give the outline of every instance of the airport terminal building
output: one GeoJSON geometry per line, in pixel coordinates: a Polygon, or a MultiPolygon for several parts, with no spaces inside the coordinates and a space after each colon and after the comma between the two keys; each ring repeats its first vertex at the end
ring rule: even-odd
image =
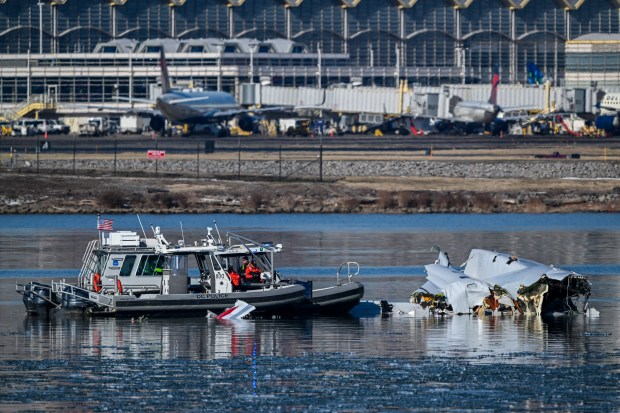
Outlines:
{"type": "Polygon", "coordinates": [[[498,67],[502,83],[526,84],[532,80],[527,64],[535,64],[543,76],[558,86],[591,87],[596,80],[600,89],[620,87],[620,0],[0,0],[0,104],[16,104],[42,95],[60,102],[111,102],[117,95],[149,99],[157,91],[159,52],[163,47],[169,60],[170,72],[177,82],[237,93],[243,83],[252,82],[282,86],[325,87],[342,84],[395,87],[405,80],[410,85],[435,86],[447,84],[488,84],[494,68],[498,67]]]}

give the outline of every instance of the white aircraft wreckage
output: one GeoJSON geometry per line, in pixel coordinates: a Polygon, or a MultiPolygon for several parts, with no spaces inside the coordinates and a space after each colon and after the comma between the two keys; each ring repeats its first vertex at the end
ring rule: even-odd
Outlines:
{"type": "Polygon", "coordinates": [[[440,253],[435,263],[426,265],[427,281],[411,295],[410,302],[421,307],[430,314],[446,313],[461,314],[476,313],[481,316],[508,312],[529,315],[587,313],[591,285],[585,276],[504,253],[480,249],[473,249],[465,263],[459,268],[452,268],[447,253],[435,245],[432,250],[440,253]]]}

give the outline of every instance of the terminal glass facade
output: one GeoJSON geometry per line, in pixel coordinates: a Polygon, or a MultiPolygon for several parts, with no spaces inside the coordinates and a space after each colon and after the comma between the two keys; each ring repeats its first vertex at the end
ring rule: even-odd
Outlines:
{"type": "MultiPolygon", "coordinates": [[[[306,56],[295,56],[291,53],[242,52],[233,48],[218,56],[213,52],[199,56],[197,52],[185,58],[175,54],[171,69],[180,80],[235,91],[242,82],[248,81],[251,63],[254,82],[266,78],[275,85],[325,86],[360,81],[366,85],[395,86],[401,80],[420,85],[438,85],[448,83],[488,83],[495,66],[499,69],[501,81],[505,83],[526,83],[528,63],[535,63],[548,78],[563,86],[567,63],[566,42],[589,33],[616,34],[620,31],[619,2],[611,0],[538,0],[534,1],[482,0],[465,1],[449,0],[357,0],[188,0],[181,2],[166,0],[65,0],[4,0],[0,5],[0,85],[2,102],[24,100],[29,93],[47,93],[48,88],[57,89],[59,98],[80,101],[91,99],[104,101],[131,88],[135,97],[147,96],[158,75],[157,58],[140,56],[105,57],[91,53],[98,44],[120,39],[133,39],[139,44],[152,39],[175,39],[179,41],[194,39],[285,39],[304,46],[306,56]],[[195,70],[174,69],[174,64],[192,66],[195,70]],[[56,70],[59,65],[68,65],[63,72],[56,70]]],[[[575,67],[585,66],[589,70],[620,70],[614,56],[572,56],[575,67]]]]}

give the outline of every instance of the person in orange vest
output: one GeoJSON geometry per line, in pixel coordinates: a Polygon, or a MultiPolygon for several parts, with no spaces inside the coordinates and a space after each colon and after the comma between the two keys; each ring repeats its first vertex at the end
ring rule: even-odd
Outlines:
{"type": "Polygon", "coordinates": [[[236,289],[240,287],[241,283],[241,278],[239,274],[231,267],[230,267],[228,271],[229,276],[234,289],[236,289]]]}
{"type": "Polygon", "coordinates": [[[247,281],[260,282],[260,275],[261,271],[256,264],[254,260],[251,262],[248,261],[248,257],[244,256],[242,260],[241,271],[244,275],[247,281]]]}

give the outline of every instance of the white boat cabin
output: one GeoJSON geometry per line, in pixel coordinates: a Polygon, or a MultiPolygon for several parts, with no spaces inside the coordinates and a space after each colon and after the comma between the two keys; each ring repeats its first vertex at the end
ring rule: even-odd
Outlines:
{"type": "MultiPolygon", "coordinates": [[[[219,293],[229,293],[238,288],[234,286],[228,273],[229,268],[239,271],[244,256],[249,255],[261,262],[263,274],[263,287],[268,284],[273,273],[272,256],[269,252],[279,252],[281,247],[237,245],[226,247],[212,237],[210,231],[207,238],[192,245],[184,245],[184,241],[179,241],[177,245],[171,245],[163,236],[158,226],[154,231],[156,238],[142,238],[134,231],[117,231],[104,234],[99,240],[91,241],[84,257],[84,263],[80,276],[81,285],[93,291],[108,294],[131,294],[135,295],[154,294],[219,293]],[[190,271],[194,274],[191,278],[190,271]]],[[[260,283],[251,288],[262,288],[260,283]]]]}

